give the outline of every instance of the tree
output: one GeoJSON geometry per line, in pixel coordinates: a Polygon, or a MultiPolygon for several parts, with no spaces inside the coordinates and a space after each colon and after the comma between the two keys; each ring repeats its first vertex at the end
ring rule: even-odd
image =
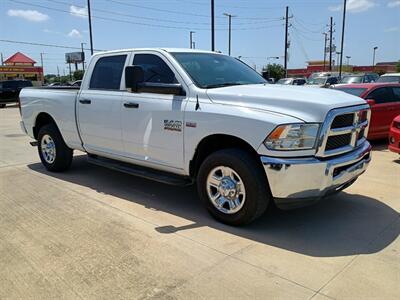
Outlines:
{"type": "Polygon", "coordinates": [[[84,73],[84,71],[82,70],[76,70],[75,72],[74,70],[73,77],[76,80],[82,80],[84,73]]]}
{"type": "Polygon", "coordinates": [[[399,60],[396,65],[396,71],[399,72],[400,72],[400,60],[399,60]]]}
{"type": "Polygon", "coordinates": [[[267,78],[273,78],[276,80],[278,80],[285,77],[285,70],[283,66],[279,64],[273,63],[275,64],[269,64],[265,67],[263,69],[263,76],[267,78]]]}

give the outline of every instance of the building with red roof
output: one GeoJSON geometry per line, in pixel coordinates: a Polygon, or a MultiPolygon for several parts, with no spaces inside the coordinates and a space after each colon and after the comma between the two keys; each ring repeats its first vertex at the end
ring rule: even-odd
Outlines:
{"type": "Polygon", "coordinates": [[[23,79],[30,80],[37,84],[42,84],[44,79],[43,72],[43,68],[41,67],[35,66],[36,62],[32,59],[21,52],[17,52],[5,60],[0,67],[0,81],[2,80],[23,79]]]}

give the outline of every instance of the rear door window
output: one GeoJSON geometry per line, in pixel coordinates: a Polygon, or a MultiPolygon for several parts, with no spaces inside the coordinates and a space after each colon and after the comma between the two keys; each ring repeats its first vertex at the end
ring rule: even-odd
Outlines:
{"type": "Polygon", "coordinates": [[[108,56],[100,58],[96,63],[92,75],[90,82],[90,89],[118,90],[120,90],[121,79],[127,55],[116,55],[114,56],[108,56]]]}
{"type": "Polygon", "coordinates": [[[400,87],[392,87],[393,95],[393,100],[396,102],[400,102],[400,87]]]}

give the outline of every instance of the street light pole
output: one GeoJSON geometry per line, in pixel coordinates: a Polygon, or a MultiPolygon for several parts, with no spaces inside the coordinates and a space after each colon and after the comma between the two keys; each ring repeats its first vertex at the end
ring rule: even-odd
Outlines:
{"type": "Polygon", "coordinates": [[[85,43],[81,42],[81,54],[82,58],[81,56],[82,60],[82,70],[85,71],[85,58],[83,45],[87,43],[85,43]]]}
{"type": "Polygon", "coordinates": [[[349,61],[351,57],[352,56],[346,56],[347,62],[347,66],[349,66],[349,61]]]}
{"type": "Polygon", "coordinates": [[[343,52],[344,42],[345,24],[346,11],[347,1],[348,0],[344,0],[343,13],[342,31],[341,44],[340,58],[339,75],[339,80],[341,79],[342,67],[343,52]]]}
{"type": "Polygon", "coordinates": [[[93,43],[92,30],[91,15],[90,0],[87,0],[88,12],[89,31],[90,39],[90,43],[91,55],[93,55],[93,43]]]}
{"type": "Polygon", "coordinates": [[[229,23],[228,32],[229,30],[228,37],[228,54],[230,57],[231,53],[231,21],[232,17],[236,17],[233,15],[228,13],[224,13],[224,15],[228,17],[229,23]]]}
{"type": "Polygon", "coordinates": [[[373,60],[372,65],[374,71],[375,68],[375,59],[376,51],[378,48],[376,45],[373,49],[373,60]]]}
{"type": "Polygon", "coordinates": [[[211,0],[211,51],[215,51],[215,25],[214,20],[215,22],[214,7],[214,0],[211,0]]]}
{"type": "Polygon", "coordinates": [[[194,31],[190,31],[190,49],[194,48],[193,47],[193,33],[196,33],[194,31]]]}

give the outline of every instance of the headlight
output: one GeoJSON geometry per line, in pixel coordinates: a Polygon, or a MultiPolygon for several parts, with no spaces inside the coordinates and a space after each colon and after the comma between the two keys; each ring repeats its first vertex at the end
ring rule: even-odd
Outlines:
{"type": "Polygon", "coordinates": [[[305,150],[314,148],[319,129],[319,124],[290,124],[286,125],[281,125],[275,128],[273,132],[268,136],[264,143],[267,148],[271,150],[305,150]]]}

